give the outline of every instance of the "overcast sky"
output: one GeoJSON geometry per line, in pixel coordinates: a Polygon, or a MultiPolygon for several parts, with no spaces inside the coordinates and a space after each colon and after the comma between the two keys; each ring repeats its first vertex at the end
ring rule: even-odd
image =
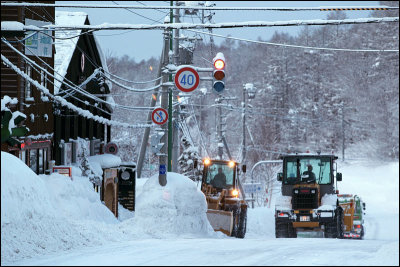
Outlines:
{"type": "MultiPolygon", "coordinates": [[[[108,31],[100,31],[95,33],[99,38],[103,52],[107,54],[111,54],[115,56],[121,56],[125,54],[138,61],[152,57],[160,57],[162,46],[162,30],[130,30],[120,31],[116,30],[108,31]]],[[[114,24],[120,23],[129,24],[156,24],[153,20],[163,23],[167,10],[139,10],[91,8],[61,8],[57,7],[56,10],[82,12],[89,14],[89,20],[92,25],[98,25],[106,22],[114,24]]],[[[329,12],[315,11],[216,11],[212,21],[216,23],[229,22],[258,21],[281,21],[303,19],[325,19],[329,12]]],[[[356,6],[379,6],[379,1],[214,1],[218,7],[238,7],[242,6],[261,7],[287,7],[356,6]]],[[[305,26],[289,26],[285,27],[267,27],[247,28],[225,29],[213,29],[214,34],[229,35],[236,37],[256,40],[259,37],[266,41],[272,36],[275,31],[286,32],[294,36],[305,26]]],[[[171,1],[79,1],[79,3],[115,5],[135,5],[168,6],[171,1]]],[[[368,17],[371,11],[346,11],[347,18],[359,18],[368,17]]],[[[198,15],[186,16],[180,21],[197,23],[201,23],[201,10],[198,15]]],[[[214,37],[215,42],[218,44],[222,42],[224,38],[214,37]]],[[[204,41],[209,42],[209,36],[203,35],[204,41]]],[[[55,2],[69,4],[73,1],[59,1],[55,2]]],[[[194,34],[187,31],[183,33],[188,36],[193,36],[194,34]]]]}

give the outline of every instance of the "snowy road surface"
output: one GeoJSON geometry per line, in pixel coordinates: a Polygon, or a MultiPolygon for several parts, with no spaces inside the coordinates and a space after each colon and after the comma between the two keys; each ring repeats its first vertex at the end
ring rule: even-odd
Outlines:
{"type": "Polygon", "coordinates": [[[352,163],[340,163],[338,168],[343,174],[343,180],[339,185],[340,194],[350,193],[360,195],[366,203],[365,227],[366,231],[365,240],[351,240],[316,238],[275,239],[274,208],[258,207],[248,210],[247,232],[244,239],[231,238],[219,233],[214,233],[206,218],[204,197],[197,189],[193,182],[179,174],[169,173],[167,186],[163,187],[158,186],[158,177],[137,180],[137,189],[138,196],[135,214],[121,208],[119,221],[100,201],[87,177],[74,176],[73,181],[60,175],[37,176],[21,161],[7,153],[2,152],[1,198],[1,265],[28,265],[33,266],[48,265],[167,265],[171,266],[216,265],[308,265],[399,266],[399,162],[383,163],[370,162],[352,163]]]}
{"type": "Polygon", "coordinates": [[[58,253],[58,255],[49,255],[40,257],[36,259],[17,262],[17,265],[153,265],[185,266],[194,265],[300,265],[308,266],[317,265],[336,265],[340,266],[347,265],[398,265],[398,241],[368,240],[349,240],[308,238],[288,239],[260,238],[246,238],[242,240],[241,239],[196,239],[158,240],[150,239],[125,242],[99,247],[80,249],[79,251],[58,253]]]}

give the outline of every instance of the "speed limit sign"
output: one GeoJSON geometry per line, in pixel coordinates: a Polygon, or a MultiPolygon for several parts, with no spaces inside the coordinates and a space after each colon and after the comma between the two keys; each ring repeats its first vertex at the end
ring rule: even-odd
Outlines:
{"type": "Polygon", "coordinates": [[[191,67],[183,67],[178,70],[175,75],[175,84],[178,89],[184,92],[191,92],[197,88],[200,80],[199,75],[195,69],[191,67]]]}

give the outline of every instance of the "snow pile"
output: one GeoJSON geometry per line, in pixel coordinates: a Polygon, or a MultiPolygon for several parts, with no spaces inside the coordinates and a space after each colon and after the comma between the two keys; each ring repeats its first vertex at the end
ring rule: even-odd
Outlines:
{"type": "Polygon", "coordinates": [[[187,177],[177,173],[168,172],[167,183],[164,187],[159,184],[158,174],[153,175],[143,186],[142,193],[138,196],[135,215],[136,226],[142,228],[146,233],[156,237],[170,237],[175,235],[204,236],[211,236],[215,234],[206,216],[207,206],[204,194],[197,188],[195,183],[187,177]]]}
{"type": "Polygon", "coordinates": [[[84,245],[100,245],[112,241],[122,240],[131,237],[120,231],[115,231],[118,221],[108,209],[100,202],[98,193],[94,192],[93,185],[89,182],[87,177],[73,176],[73,180],[60,174],[44,175],[37,175],[18,158],[8,153],[1,152],[1,263],[10,262],[23,258],[36,256],[41,254],[71,249],[84,245]]]}

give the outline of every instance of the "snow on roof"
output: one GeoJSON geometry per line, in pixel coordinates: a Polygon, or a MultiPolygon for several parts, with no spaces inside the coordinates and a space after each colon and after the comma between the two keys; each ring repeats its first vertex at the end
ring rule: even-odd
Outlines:
{"type": "Polygon", "coordinates": [[[22,23],[17,21],[2,21],[1,24],[1,31],[24,31],[24,26],[26,26],[22,23]]]}
{"type": "Polygon", "coordinates": [[[91,165],[96,173],[97,174],[101,176],[103,173],[102,169],[116,167],[120,166],[121,162],[121,161],[120,157],[110,154],[101,154],[99,155],[89,156],[88,159],[91,165]]]}
{"type": "MultiPolygon", "coordinates": [[[[71,60],[77,44],[81,30],[65,30],[61,31],[55,31],[55,47],[56,51],[54,61],[54,65],[55,71],[59,74],[55,74],[56,78],[63,80],[67,72],[68,67],[71,60]],[[74,36],[78,36],[70,39],[59,39],[62,38],[68,38],[74,36]]],[[[85,21],[87,17],[87,14],[83,12],[78,12],[56,11],[55,14],[55,24],[58,25],[62,24],[79,25],[84,25],[85,21]]],[[[54,87],[54,94],[58,94],[60,88],[62,84],[59,81],[55,80],[54,87]]]]}
{"type": "MultiPolygon", "coordinates": [[[[66,74],[69,65],[78,42],[81,32],[81,30],[61,30],[59,31],[55,31],[55,44],[56,52],[54,61],[55,69],[58,74],[54,74],[58,79],[63,80],[66,74]],[[70,39],[61,39],[63,38],[72,38],[70,39]]],[[[85,22],[88,17],[87,13],[81,12],[57,11],[55,13],[55,25],[71,25],[78,26],[85,25],[85,22]]],[[[96,36],[93,34],[94,38],[99,54],[102,66],[106,73],[108,69],[105,58],[98,41],[96,36]]],[[[54,94],[58,94],[60,88],[62,84],[59,81],[55,81],[54,86],[54,94]]],[[[114,102],[111,96],[107,97],[107,101],[111,102],[109,106],[112,110],[112,104],[114,102]]],[[[111,91],[112,85],[108,80],[106,83],[111,91]]],[[[105,76],[108,76],[107,72],[105,76]]]]}
{"type": "Polygon", "coordinates": [[[14,105],[18,103],[18,99],[16,98],[12,98],[7,95],[4,95],[3,99],[2,97],[1,100],[1,111],[9,111],[9,109],[5,106],[9,104],[14,105]]]}

